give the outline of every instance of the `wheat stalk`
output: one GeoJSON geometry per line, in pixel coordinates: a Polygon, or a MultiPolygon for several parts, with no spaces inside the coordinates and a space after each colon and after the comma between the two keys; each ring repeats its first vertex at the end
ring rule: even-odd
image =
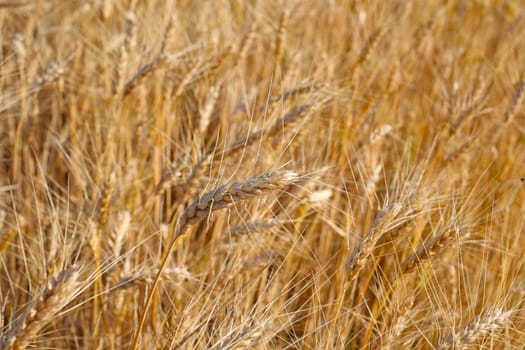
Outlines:
{"type": "Polygon", "coordinates": [[[17,321],[16,320],[3,338],[1,349],[25,349],[42,328],[50,322],[71,300],[74,295],[74,292],[78,284],[78,270],[74,267],[62,271],[48,282],[41,294],[24,313],[17,321]]]}
{"type": "Polygon", "coordinates": [[[75,52],[71,52],[65,59],[54,62],[47,67],[42,74],[38,75],[33,81],[29,90],[31,94],[36,93],[46,85],[54,81],[63,76],[65,68],[75,57],[75,52]]]}
{"type": "Polygon", "coordinates": [[[213,191],[207,193],[203,196],[195,200],[184,212],[181,218],[181,230],[185,231],[187,226],[191,225],[199,221],[204,217],[208,216],[212,211],[228,207],[238,201],[246,200],[253,197],[263,195],[264,193],[278,189],[282,189],[295,182],[298,177],[297,174],[289,171],[282,172],[271,172],[249,180],[235,182],[231,185],[222,186],[213,191]]]}
{"type": "MultiPolygon", "coordinates": [[[[225,157],[231,157],[235,154],[265,137],[269,137],[273,136],[308,112],[312,106],[310,105],[302,105],[302,106],[286,114],[278,120],[270,127],[252,132],[246,137],[234,142],[223,150],[206,154],[197,161],[184,184],[177,183],[178,187],[177,193],[183,193],[183,197],[179,201],[184,203],[185,200],[194,196],[196,188],[205,172],[210,165],[212,161],[222,159],[225,157]]],[[[182,177],[182,172],[179,165],[173,163],[164,173],[156,187],[156,193],[159,195],[169,188],[173,180],[182,177]]]]}
{"type": "Polygon", "coordinates": [[[377,213],[373,223],[366,235],[355,249],[352,254],[348,259],[346,263],[346,269],[349,275],[349,280],[354,280],[366,264],[374,248],[384,232],[381,228],[381,224],[389,211],[383,209],[377,213]]]}
{"type": "Polygon", "coordinates": [[[522,103],[525,98],[525,80],[518,81],[518,83],[513,96],[512,100],[505,113],[504,118],[504,123],[511,123],[515,116],[519,107],[522,103]]]}
{"type": "Polygon", "coordinates": [[[449,128],[449,136],[452,136],[458,130],[462,123],[475,113],[479,109],[486,98],[489,94],[491,90],[492,85],[489,85],[484,92],[484,94],[479,96],[477,100],[475,100],[461,112],[451,124],[449,128]]]}
{"type": "MultiPolygon", "coordinates": [[[[371,56],[379,42],[383,36],[385,32],[385,28],[381,27],[373,31],[374,32],[370,35],[362,48],[358,57],[353,65],[352,72],[352,76],[353,81],[352,83],[354,91],[360,82],[362,77],[363,71],[363,67],[368,63],[371,56]]],[[[355,90],[353,94],[355,97],[355,90]]]]}
{"type": "Polygon", "coordinates": [[[114,172],[112,172],[109,177],[105,182],[103,188],[99,206],[99,212],[97,230],[97,234],[99,234],[103,231],[106,226],[109,212],[109,206],[114,189],[116,180],[116,176],[114,172]]]}
{"type": "Polygon", "coordinates": [[[415,252],[408,257],[406,259],[401,265],[401,271],[407,273],[411,272],[420,264],[425,261],[430,259],[436,255],[441,250],[445,247],[447,243],[455,238],[456,230],[446,230],[442,233],[437,235],[432,238],[426,243],[422,244],[417,248],[415,252]]]}
{"type": "Polygon", "coordinates": [[[132,349],[136,350],[139,344],[139,340],[145,321],[147,313],[159,282],[164,271],[171,253],[177,244],[182,239],[187,235],[189,228],[211,214],[214,211],[226,208],[237,202],[260,196],[275,190],[281,190],[294,183],[299,177],[296,173],[289,171],[276,171],[264,174],[258,177],[247,180],[237,181],[230,185],[225,185],[196,198],[183,212],[179,220],[172,220],[172,227],[178,226],[176,235],[168,235],[168,237],[173,237],[171,242],[163,259],[159,266],[157,274],[147,297],[143,312],[135,334],[132,349]]]}
{"type": "Polygon", "coordinates": [[[192,66],[191,70],[190,68],[178,83],[177,89],[176,89],[173,94],[176,98],[177,97],[183,94],[186,89],[201,73],[203,69],[202,67],[204,62],[198,61],[192,66]]]}
{"type": "Polygon", "coordinates": [[[468,349],[473,347],[477,341],[496,331],[507,324],[513,313],[512,311],[503,311],[500,307],[485,313],[485,315],[478,317],[462,328],[456,333],[448,336],[442,340],[436,348],[440,350],[457,349],[468,349]]]}
{"type": "Polygon", "coordinates": [[[168,57],[165,53],[167,42],[169,38],[173,33],[174,27],[174,19],[170,18],[166,27],[161,41],[161,45],[158,53],[153,59],[153,60],[139,68],[139,69],[133,77],[125,83],[123,88],[122,94],[124,97],[129,95],[147,76],[151,75],[154,71],[158,69],[168,61],[168,57]]]}
{"type": "Polygon", "coordinates": [[[407,298],[401,301],[401,305],[399,307],[390,323],[390,326],[388,330],[385,338],[382,342],[381,349],[388,350],[393,349],[393,346],[403,331],[407,326],[410,320],[410,310],[411,312],[416,298],[412,295],[407,298]]]}
{"type": "Polygon", "coordinates": [[[126,24],[126,29],[124,38],[124,42],[120,48],[120,55],[118,63],[115,66],[113,86],[113,93],[117,95],[117,96],[121,96],[123,93],[126,81],[127,71],[129,63],[129,56],[132,51],[136,46],[136,16],[133,11],[130,10],[125,13],[124,17],[126,24]]]}
{"type": "Polygon", "coordinates": [[[139,68],[139,69],[132,78],[125,83],[122,94],[125,96],[129,95],[144,79],[158,69],[167,61],[167,57],[163,54],[158,54],[153,60],[139,68]]]}
{"type": "Polygon", "coordinates": [[[136,26],[137,22],[137,19],[134,8],[130,8],[124,15],[126,27],[125,34],[125,44],[127,52],[131,52],[136,47],[137,43],[137,30],[136,26]]]}
{"type": "MultiPolygon", "coordinates": [[[[145,271],[135,274],[122,276],[111,290],[122,290],[130,288],[133,286],[143,284],[149,284],[153,283],[158,272],[159,271],[156,269],[145,271]]],[[[188,270],[186,266],[179,266],[181,267],[169,268],[165,268],[161,276],[161,280],[168,281],[194,280],[195,278],[188,270]]]]}
{"type": "Polygon", "coordinates": [[[108,242],[108,249],[111,253],[113,259],[117,259],[120,257],[121,251],[125,241],[125,237],[128,232],[131,220],[131,214],[127,211],[123,211],[118,213],[118,223],[116,227],[110,234],[110,239],[108,242]]]}
{"type": "Polygon", "coordinates": [[[288,22],[290,14],[290,10],[285,10],[281,15],[279,21],[275,42],[274,54],[275,64],[281,63],[282,58],[283,46],[285,42],[288,22]]]}
{"type": "Polygon", "coordinates": [[[214,346],[210,348],[216,350],[237,349],[253,349],[259,339],[263,336],[263,332],[260,326],[254,324],[254,325],[247,326],[242,329],[238,332],[231,335],[226,339],[219,344],[214,346]]]}
{"type": "Polygon", "coordinates": [[[236,50],[236,53],[233,60],[233,66],[237,66],[240,62],[243,62],[247,55],[254,39],[256,34],[256,24],[254,21],[248,33],[245,34],[239,44],[236,50]]]}
{"type": "Polygon", "coordinates": [[[233,144],[222,151],[217,152],[214,157],[215,159],[219,159],[225,156],[232,156],[239,151],[255,143],[264,137],[271,137],[276,135],[287,126],[289,126],[292,122],[296,121],[307,113],[313,106],[309,104],[305,104],[288,113],[278,120],[270,127],[253,132],[246,137],[236,141],[233,144]]]}
{"type": "Polygon", "coordinates": [[[264,220],[247,222],[237,226],[233,227],[229,232],[230,235],[237,235],[250,233],[252,232],[268,230],[274,227],[283,225],[284,224],[292,222],[292,221],[274,218],[264,220]]]}
{"type": "Polygon", "coordinates": [[[199,130],[200,136],[204,138],[209,126],[211,117],[215,108],[218,99],[220,94],[220,90],[223,82],[219,82],[210,88],[206,96],[205,101],[203,108],[199,111],[200,115],[199,126],[199,130]]]}

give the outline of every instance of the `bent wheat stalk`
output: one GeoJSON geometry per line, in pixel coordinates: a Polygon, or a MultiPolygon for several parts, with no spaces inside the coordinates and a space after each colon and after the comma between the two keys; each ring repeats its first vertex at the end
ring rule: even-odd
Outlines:
{"type": "Polygon", "coordinates": [[[281,190],[296,182],[299,177],[296,173],[289,171],[277,171],[264,174],[258,177],[247,180],[242,180],[229,185],[222,186],[201,196],[197,196],[191,204],[185,208],[183,213],[178,220],[172,219],[171,221],[170,230],[177,228],[177,232],[174,236],[169,234],[168,237],[173,237],[165,255],[160,264],[152,286],[148,294],[138,326],[135,332],[132,348],[134,350],[138,348],[140,335],[143,329],[148,310],[151,304],[158,285],[171,253],[180,241],[188,235],[190,227],[211,214],[211,212],[228,207],[239,201],[246,200],[263,195],[271,191],[277,190],[281,190]]]}

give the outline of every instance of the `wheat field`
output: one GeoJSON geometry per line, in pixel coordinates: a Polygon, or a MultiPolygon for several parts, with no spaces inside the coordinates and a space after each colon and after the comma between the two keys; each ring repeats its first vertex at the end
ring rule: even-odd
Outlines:
{"type": "Polygon", "coordinates": [[[525,6],[521,0],[265,1],[0,0],[0,349],[522,349],[525,345],[525,126],[525,6]]]}

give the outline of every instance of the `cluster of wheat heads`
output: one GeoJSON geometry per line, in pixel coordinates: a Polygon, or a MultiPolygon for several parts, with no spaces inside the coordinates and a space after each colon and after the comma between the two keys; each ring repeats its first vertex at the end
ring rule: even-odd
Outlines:
{"type": "Polygon", "coordinates": [[[0,349],[122,349],[521,349],[525,341],[525,310],[524,228],[525,122],[525,8],[521,1],[343,1],[192,1],[130,0],[78,1],[0,1],[0,349]]]}

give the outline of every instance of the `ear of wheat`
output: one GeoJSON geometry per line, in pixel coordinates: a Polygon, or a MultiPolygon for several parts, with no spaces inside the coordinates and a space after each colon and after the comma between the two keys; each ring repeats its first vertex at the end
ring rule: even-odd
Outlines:
{"type": "Polygon", "coordinates": [[[500,308],[495,309],[487,312],[482,316],[478,317],[459,330],[457,333],[450,335],[443,339],[436,348],[441,350],[458,349],[470,349],[475,345],[477,341],[482,339],[492,333],[497,331],[501,328],[508,324],[509,320],[513,313],[512,311],[504,311],[500,308]]]}
{"type": "Polygon", "coordinates": [[[13,323],[11,327],[2,338],[2,344],[1,349],[25,349],[42,328],[52,321],[57,314],[70,302],[78,285],[78,271],[75,267],[62,271],[50,280],[40,295],[26,310],[18,320],[13,323]]]}
{"type": "Polygon", "coordinates": [[[428,242],[423,244],[401,264],[401,270],[404,272],[412,272],[419,265],[423,262],[428,260],[437,254],[441,250],[445,247],[448,242],[455,238],[455,230],[445,230],[444,232],[433,237],[428,242]]]}
{"type": "Polygon", "coordinates": [[[258,177],[246,180],[237,181],[230,185],[225,185],[197,197],[184,211],[180,218],[172,220],[174,224],[178,227],[177,232],[173,237],[166,254],[159,266],[158,271],[146,301],[139,325],[135,333],[132,349],[135,350],[139,347],[139,340],[144,324],[146,318],[146,314],[151,304],[155,292],[161,277],[165,269],[171,253],[180,239],[187,235],[191,226],[209,215],[214,211],[226,208],[237,202],[263,195],[275,190],[281,190],[297,181],[299,177],[295,172],[289,171],[277,171],[264,174],[258,177]]]}

